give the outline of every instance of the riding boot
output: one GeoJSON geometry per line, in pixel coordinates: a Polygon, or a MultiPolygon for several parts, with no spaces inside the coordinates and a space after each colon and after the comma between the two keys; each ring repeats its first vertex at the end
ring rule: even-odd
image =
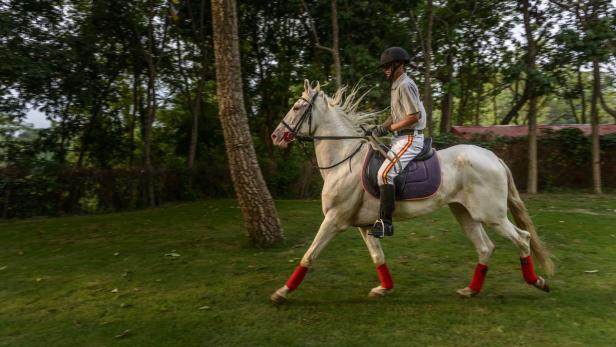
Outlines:
{"type": "Polygon", "coordinates": [[[392,217],[395,205],[395,185],[380,185],[380,210],[379,219],[374,224],[373,228],[368,234],[377,238],[382,238],[385,236],[393,236],[394,231],[392,217]]]}

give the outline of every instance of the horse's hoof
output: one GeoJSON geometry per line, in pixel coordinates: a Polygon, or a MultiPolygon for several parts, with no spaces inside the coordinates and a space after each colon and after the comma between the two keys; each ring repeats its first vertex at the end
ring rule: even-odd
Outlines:
{"type": "Polygon", "coordinates": [[[533,286],[541,290],[546,292],[550,292],[550,290],[549,286],[547,282],[544,278],[540,277],[539,277],[535,284],[533,284],[533,286]]]}
{"type": "Polygon", "coordinates": [[[270,296],[270,298],[274,303],[279,304],[283,304],[288,301],[287,292],[288,294],[288,290],[285,285],[284,287],[283,287],[279,289],[270,296]]]}
{"type": "Polygon", "coordinates": [[[378,286],[379,287],[372,288],[368,295],[369,297],[374,298],[380,298],[385,296],[393,291],[393,288],[389,288],[389,289],[378,286]]]}
{"type": "Polygon", "coordinates": [[[461,297],[464,298],[471,298],[479,294],[479,292],[475,291],[469,287],[465,287],[465,288],[459,289],[455,292],[461,297]]]}

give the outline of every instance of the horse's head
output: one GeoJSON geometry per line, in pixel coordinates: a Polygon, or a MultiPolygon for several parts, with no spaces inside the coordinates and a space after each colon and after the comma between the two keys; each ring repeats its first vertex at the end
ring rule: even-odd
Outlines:
{"type": "Polygon", "coordinates": [[[274,145],[279,146],[284,148],[297,137],[309,137],[313,135],[318,125],[318,115],[319,105],[324,104],[317,99],[323,101],[324,95],[318,83],[315,88],[311,88],[310,83],[307,79],[304,82],[304,91],[301,96],[294,104],[274,131],[271,136],[274,145]]]}

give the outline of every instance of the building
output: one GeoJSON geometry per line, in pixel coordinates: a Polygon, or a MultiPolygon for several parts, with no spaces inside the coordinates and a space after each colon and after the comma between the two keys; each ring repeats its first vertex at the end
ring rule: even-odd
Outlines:
{"type": "MultiPolygon", "coordinates": [[[[522,137],[528,135],[528,125],[495,125],[491,126],[456,126],[452,127],[452,134],[468,140],[477,137],[484,139],[491,139],[495,137],[522,137]]],[[[550,131],[555,132],[567,128],[576,128],[581,130],[585,135],[590,136],[591,132],[591,124],[559,124],[557,125],[538,125],[538,136],[540,136],[544,133],[550,131]]],[[[601,124],[599,127],[599,135],[602,136],[616,133],[616,124],[601,124]]]]}

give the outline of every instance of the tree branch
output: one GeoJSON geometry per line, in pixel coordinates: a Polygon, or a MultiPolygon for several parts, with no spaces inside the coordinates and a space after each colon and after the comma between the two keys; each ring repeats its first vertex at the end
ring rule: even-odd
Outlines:
{"type": "Polygon", "coordinates": [[[307,6],[304,0],[301,0],[302,5],[307,16],[310,29],[313,35],[315,42],[315,46],[320,49],[327,50],[331,52],[333,51],[331,48],[327,47],[321,45],[320,42],[314,23],[307,6]]]}

